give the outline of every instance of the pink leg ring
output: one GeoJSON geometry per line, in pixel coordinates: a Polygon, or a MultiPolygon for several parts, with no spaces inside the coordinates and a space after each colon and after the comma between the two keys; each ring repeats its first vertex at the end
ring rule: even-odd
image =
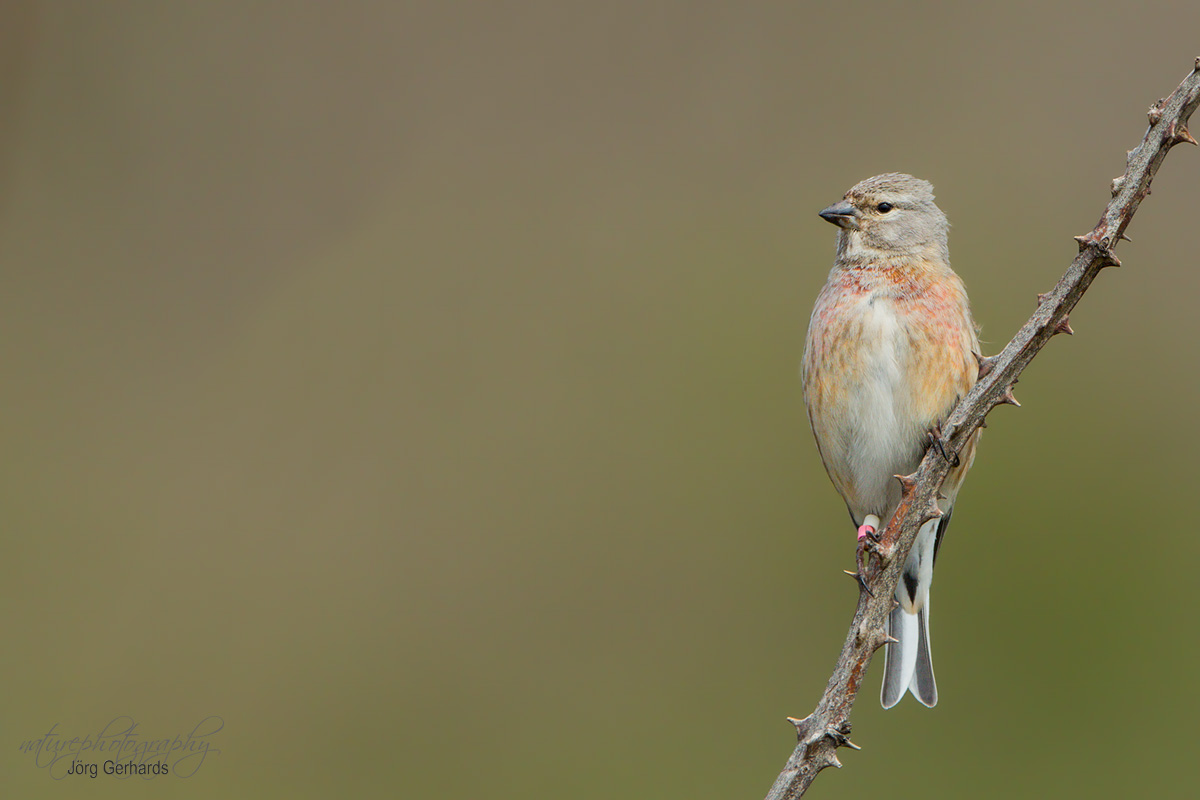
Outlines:
{"type": "Polygon", "coordinates": [[[863,525],[858,528],[857,539],[860,542],[869,535],[873,535],[875,532],[875,528],[870,525],[863,525]]]}

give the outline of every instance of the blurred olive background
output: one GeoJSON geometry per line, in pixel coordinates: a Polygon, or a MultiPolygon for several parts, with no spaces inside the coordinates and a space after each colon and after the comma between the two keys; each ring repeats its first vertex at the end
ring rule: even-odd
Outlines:
{"type": "MultiPolygon", "coordinates": [[[[1200,53],[1197,3],[913,3],[618,3],[5,3],[0,22],[0,218],[3,478],[0,482],[3,782],[10,797],[497,797],[762,797],[795,741],[784,716],[807,714],[823,690],[854,606],[852,527],[821,466],[804,417],[797,371],[809,309],[832,261],[834,230],[815,214],[863,177],[899,169],[931,180],[952,223],[953,262],[968,284],[988,352],[997,352],[1066,268],[1145,127],[1145,108],[1175,87],[1200,53]],[[118,715],[134,716],[145,739],[184,733],[209,714],[225,720],[214,753],[192,779],[55,781],[18,747],[56,724],[66,736],[94,732],[118,715]]],[[[1200,151],[1172,152],[1119,252],[1125,268],[1106,271],[1016,390],[1023,407],[995,412],[939,562],[934,635],[941,705],[879,709],[877,663],[853,717],[859,752],[819,779],[812,797],[1190,796],[1197,734],[1194,498],[1200,278],[1195,237],[1200,151]]]]}

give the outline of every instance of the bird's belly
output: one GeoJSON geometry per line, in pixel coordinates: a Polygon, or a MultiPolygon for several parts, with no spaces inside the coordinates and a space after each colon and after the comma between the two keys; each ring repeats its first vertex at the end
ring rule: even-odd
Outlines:
{"type": "Polygon", "coordinates": [[[850,401],[845,414],[849,424],[848,466],[864,512],[884,515],[899,498],[899,485],[893,476],[910,472],[915,465],[919,452],[918,435],[911,412],[910,393],[904,373],[903,355],[894,348],[880,348],[868,362],[864,375],[851,389],[850,401]]]}
{"type": "Polygon", "coordinates": [[[927,421],[921,419],[914,391],[912,340],[892,302],[878,297],[874,302],[866,302],[861,310],[859,335],[840,339],[849,350],[840,361],[853,367],[843,372],[841,391],[836,392],[833,418],[841,421],[841,470],[851,484],[851,492],[844,492],[855,516],[873,513],[885,519],[899,499],[900,487],[894,475],[911,473],[919,461],[927,421]]]}
{"type": "Polygon", "coordinates": [[[919,434],[908,408],[908,394],[903,377],[887,366],[871,373],[851,388],[851,400],[845,411],[848,427],[847,466],[863,512],[884,516],[899,499],[899,485],[893,476],[911,472],[919,459],[919,434]]]}

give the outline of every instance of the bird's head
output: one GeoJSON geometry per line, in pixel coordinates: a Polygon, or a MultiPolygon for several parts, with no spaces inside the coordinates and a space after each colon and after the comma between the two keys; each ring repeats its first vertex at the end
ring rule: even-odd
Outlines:
{"type": "Polygon", "coordinates": [[[838,259],[871,260],[897,255],[932,257],[948,263],[947,237],[949,224],[944,214],[934,202],[933,187],[929,182],[901,173],[888,173],[864,180],[850,189],[841,201],[821,211],[819,216],[839,227],[838,259]]]}

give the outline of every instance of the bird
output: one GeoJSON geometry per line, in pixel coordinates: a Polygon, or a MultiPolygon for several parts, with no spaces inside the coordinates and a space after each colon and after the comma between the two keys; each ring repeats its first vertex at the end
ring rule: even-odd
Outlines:
{"type": "MultiPolygon", "coordinates": [[[[947,416],[978,379],[980,343],[963,282],[950,266],[947,218],[935,203],[932,184],[904,173],[887,173],[863,180],[818,215],[838,227],[835,263],[814,305],[807,332],[801,372],[807,416],[828,476],[845,502],[858,533],[860,565],[866,538],[874,539],[900,503],[902,488],[895,476],[914,472],[947,416]]],[[[952,515],[955,498],[974,459],[978,430],[956,454],[942,454],[953,462],[937,501],[942,515],[923,524],[905,563],[887,625],[889,635],[881,694],[883,708],[893,708],[908,691],[922,704],[932,708],[938,700],[929,640],[930,592],[934,564],[952,515]]]]}

